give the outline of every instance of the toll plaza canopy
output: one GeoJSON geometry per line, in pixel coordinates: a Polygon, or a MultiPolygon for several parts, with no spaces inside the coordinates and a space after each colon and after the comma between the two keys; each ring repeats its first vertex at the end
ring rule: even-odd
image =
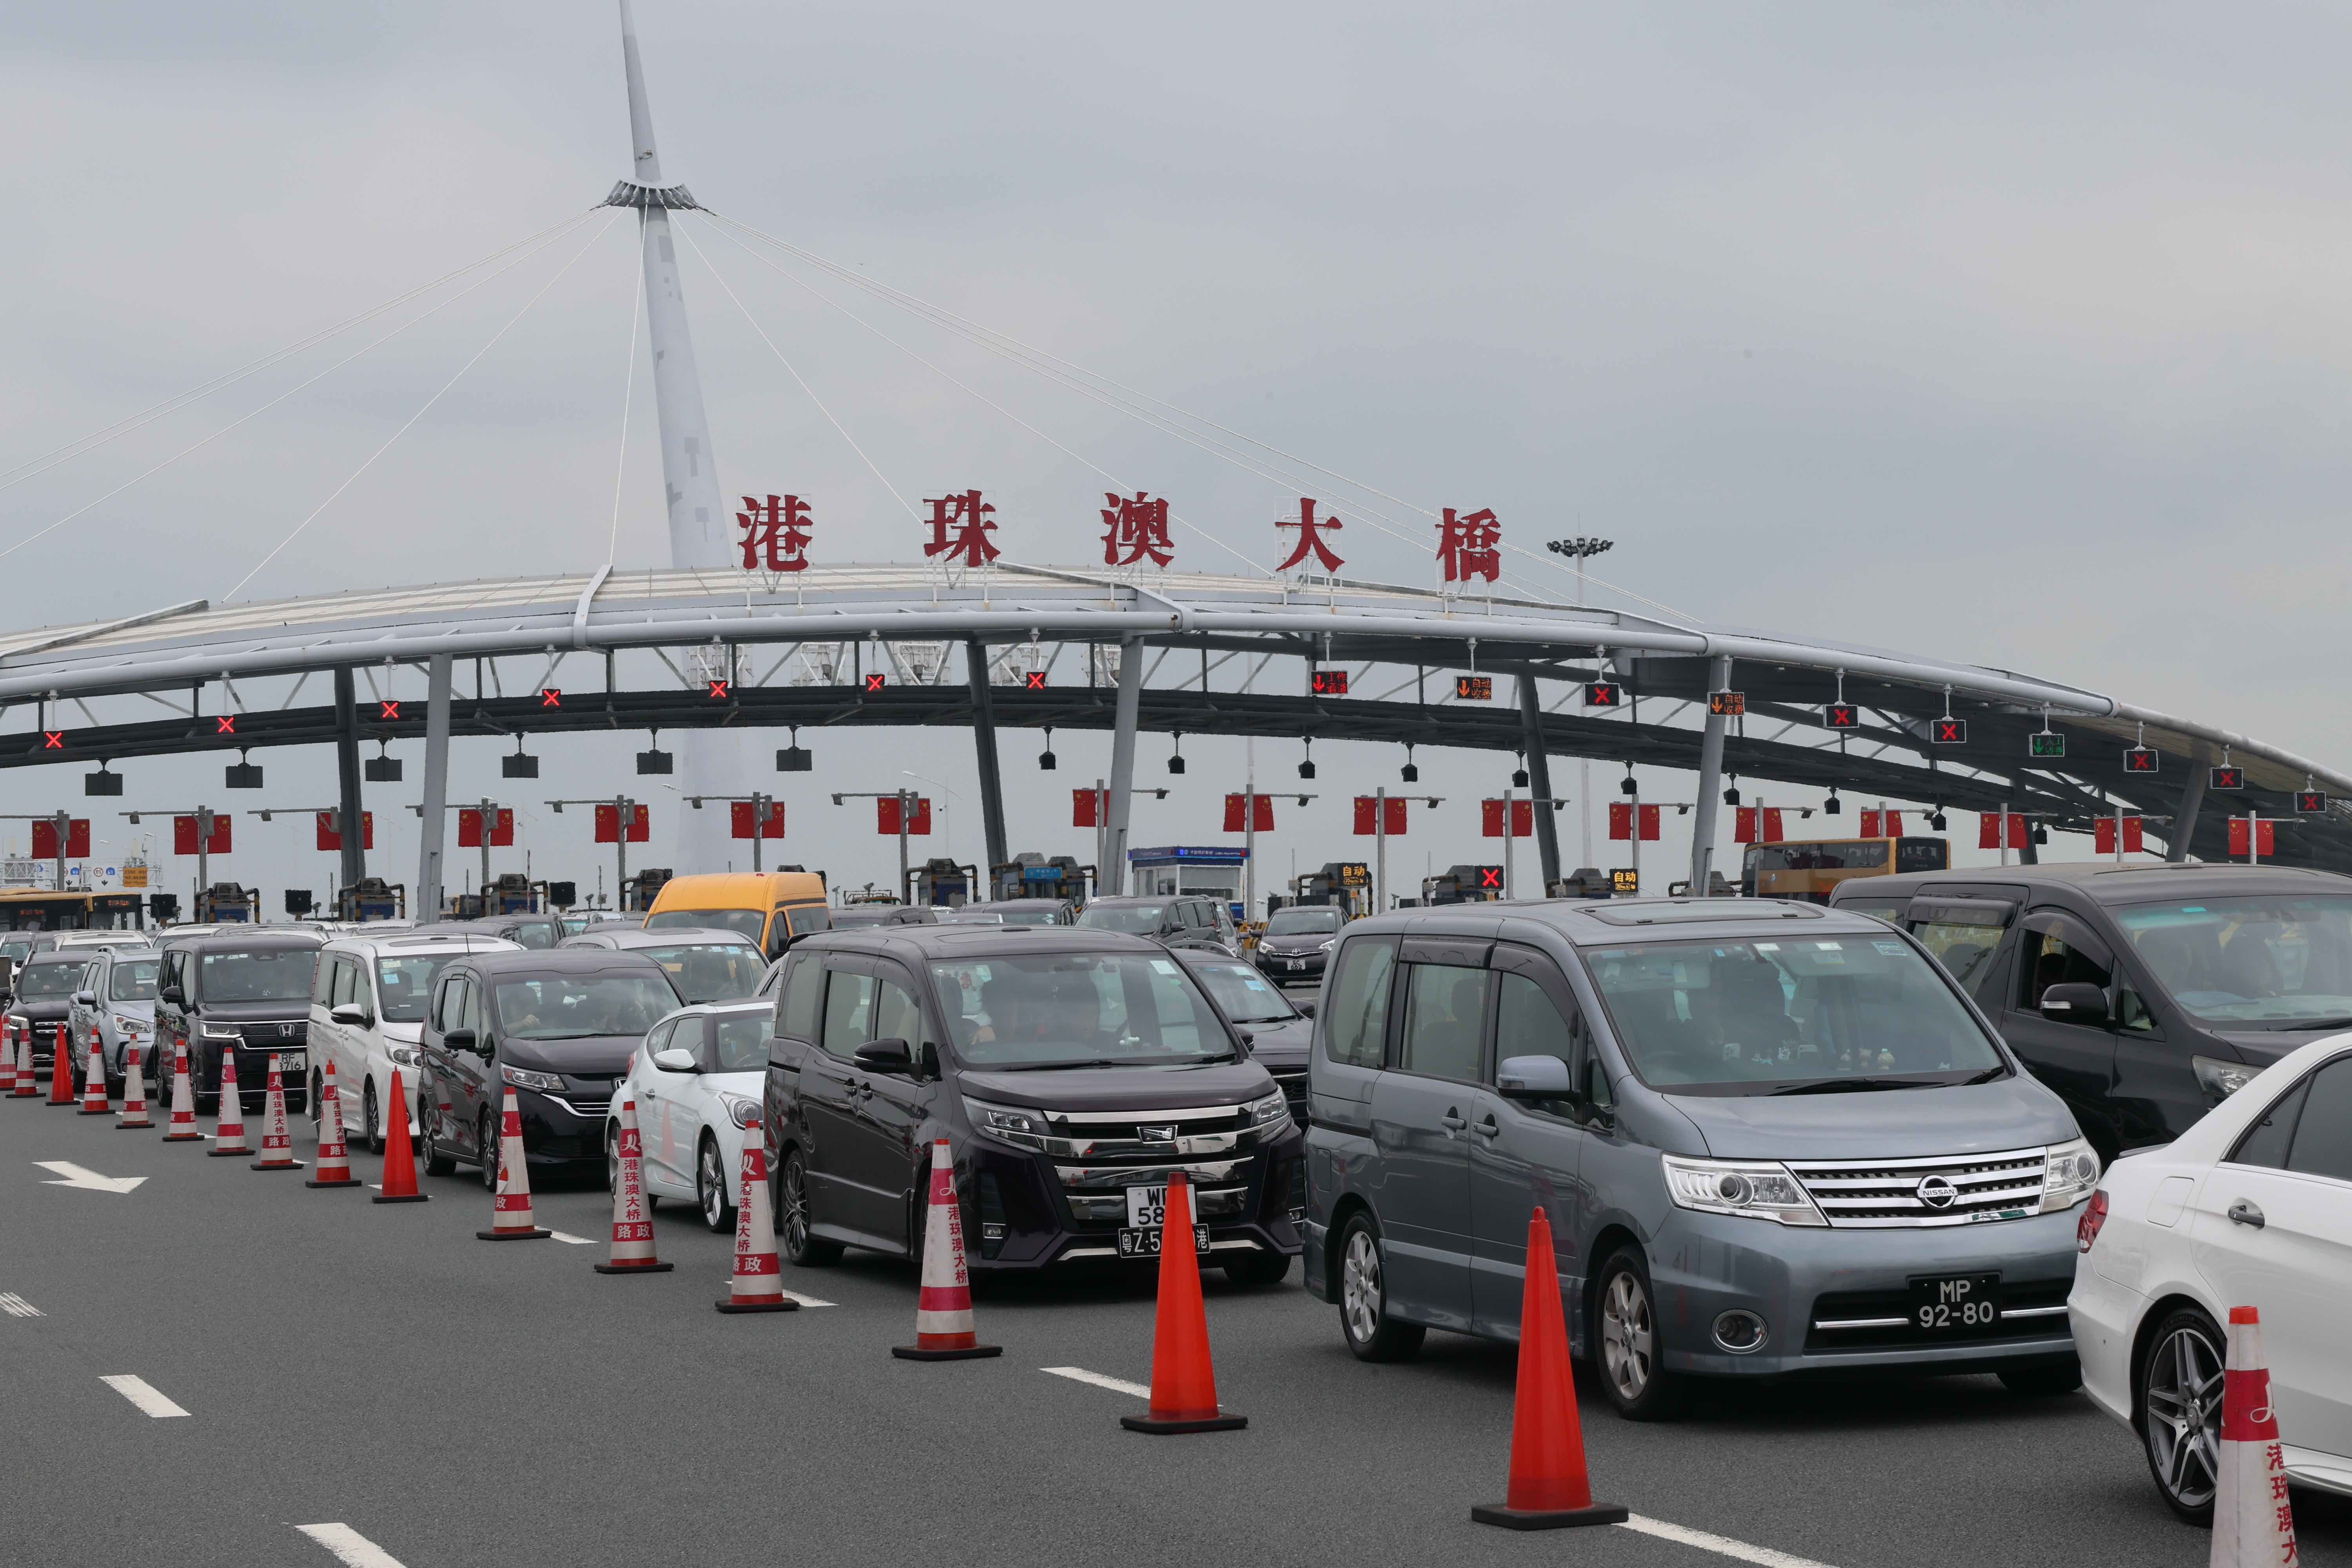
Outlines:
{"type": "MultiPolygon", "coordinates": [[[[1285,580],[1171,572],[1120,575],[1000,563],[968,574],[912,565],[817,566],[790,574],[635,569],[418,586],[212,607],[199,600],[138,616],[0,636],[0,766],[312,743],[341,746],[427,736],[430,699],[447,701],[447,733],[514,737],[550,731],[892,724],[969,726],[975,734],[992,860],[1004,859],[994,735],[1003,725],[1113,731],[1106,866],[1123,866],[1137,731],[1448,746],[1524,753],[1538,799],[1552,798],[1546,759],[1572,756],[1694,771],[1698,858],[1710,852],[1727,779],[1754,793],[1775,783],[1972,812],[2020,811],[2055,831],[2089,831],[2097,816],[2136,813],[2175,856],[2227,857],[2231,816],[2273,819],[2276,861],[2352,870],[2352,777],[2228,729],[2024,672],[1807,637],[1557,604],[1315,577],[1285,580]]],[[[1535,813],[1546,877],[1559,875],[1550,812],[1535,813]]]]}

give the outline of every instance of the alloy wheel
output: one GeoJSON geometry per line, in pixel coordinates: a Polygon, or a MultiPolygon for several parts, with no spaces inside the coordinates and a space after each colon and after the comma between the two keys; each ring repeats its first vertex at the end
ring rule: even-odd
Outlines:
{"type": "Polygon", "coordinates": [[[2219,1438],[2224,1379],[2221,1358],[2209,1336],[2185,1324],[2172,1331],[2151,1352],[2147,1371],[2145,1435],[2154,1473],[2177,1508],[2192,1512],[2210,1506],[2216,1495],[2219,1438]]]}
{"type": "Polygon", "coordinates": [[[362,1117],[362,1142],[371,1152],[383,1152],[384,1144],[384,1135],[381,1120],[381,1113],[373,1083],[370,1080],[363,1090],[362,1117]]]}
{"type": "Polygon", "coordinates": [[[714,1232],[725,1230],[729,1205],[721,1157],[716,1142],[706,1137],[701,1145],[698,1163],[698,1194],[702,1213],[708,1226],[714,1232]]]}
{"type": "Polygon", "coordinates": [[[1633,1269],[1625,1267],[1613,1273],[1605,1289],[1601,1313],[1602,1358],[1605,1373],[1623,1402],[1637,1401],[1650,1382],[1654,1367],[1654,1332],[1650,1300],[1633,1269]]]}
{"type": "Polygon", "coordinates": [[[1368,1229],[1359,1228],[1349,1236],[1343,1262],[1341,1287],[1343,1320],[1350,1338],[1360,1343],[1368,1342],[1380,1329],[1384,1305],[1383,1278],[1378,1246],[1368,1229]]]}
{"type": "Polygon", "coordinates": [[[478,1125],[478,1152],[480,1156],[480,1169],[485,1188],[495,1194],[499,1184],[499,1173],[501,1156],[501,1144],[497,1121],[486,1110],[478,1125]]]}
{"type": "Polygon", "coordinates": [[[608,1193],[618,1194],[620,1180],[620,1162],[618,1151],[618,1129],[610,1129],[608,1132],[606,1142],[607,1159],[606,1163],[607,1186],[608,1193]]]}
{"type": "Polygon", "coordinates": [[[783,1175],[782,1201],[778,1222],[786,1247],[797,1256],[807,1248],[810,1223],[802,1163],[796,1153],[788,1158],[783,1175]]]}

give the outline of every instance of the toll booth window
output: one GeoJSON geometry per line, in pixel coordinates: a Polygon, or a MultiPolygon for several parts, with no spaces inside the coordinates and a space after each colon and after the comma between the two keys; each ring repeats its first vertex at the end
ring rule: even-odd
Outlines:
{"type": "Polygon", "coordinates": [[[209,952],[203,955],[199,984],[201,997],[207,1002],[273,1001],[308,1000],[311,993],[319,953],[314,949],[239,952],[209,952]]]}
{"type": "Polygon", "coordinates": [[[1343,946],[1335,974],[1327,984],[1328,1001],[1322,1014],[1327,1026],[1326,1054],[1335,1063],[1376,1069],[1383,1065],[1386,1019],[1396,954],[1392,942],[1360,940],[1343,946]]]}

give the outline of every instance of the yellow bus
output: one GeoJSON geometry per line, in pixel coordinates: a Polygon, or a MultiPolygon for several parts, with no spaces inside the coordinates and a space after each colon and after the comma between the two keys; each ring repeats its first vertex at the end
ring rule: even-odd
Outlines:
{"type": "Polygon", "coordinates": [[[795,870],[751,873],[691,874],[673,877],[662,886],[645,921],[646,929],[702,928],[730,930],[757,941],[771,958],[780,955],[794,940],[832,927],[824,874],[795,870]]]}
{"type": "Polygon", "coordinates": [[[146,899],[139,892],[58,890],[40,889],[0,889],[0,930],[58,931],[143,929],[146,899]]]}
{"type": "Polygon", "coordinates": [[[1939,837],[1905,837],[1749,845],[1743,857],[1741,889],[1743,896],[1793,900],[1825,904],[1837,883],[1852,878],[1949,869],[1949,840],[1939,837]]]}

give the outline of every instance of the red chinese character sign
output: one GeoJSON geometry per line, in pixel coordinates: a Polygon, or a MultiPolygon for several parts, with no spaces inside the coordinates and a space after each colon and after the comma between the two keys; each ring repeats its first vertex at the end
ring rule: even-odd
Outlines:
{"type": "Polygon", "coordinates": [[[1244,831],[1244,802],[1250,802],[1248,830],[1258,832],[1269,832],[1276,829],[1272,798],[1263,794],[1251,796],[1237,793],[1225,795],[1223,831],[1231,833],[1244,831]]]}
{"type": "MultiPolygon", "coordinates": [[[[319,851],[340,851],[342,847],[342,838],[338,823],[339,812],[330,810],[317,813],[315,819],[315,846],[319,851]]],[[[365,849],[374,849],[373,811],[362,812],[362,843],[365,849]]]]}
{"type": "Polygon", "coordinates": [[[731,837],[738,839],[782,839],[785,836],[785,806],[783,802],[772,800],[764,821],[759,820],[754,802],[740,801],[730,803],[731,837]]]}
{"type": "Polygon", "coordinates": [[[1336,518],[1328,518],[1318,521],[1315,515],[1318,502],[1310,498],[1300,498],[1298,521],[1278,521],[1277,529],[1296,529],[1299,531],[1297,542],[1291,553],[1276,570],[1287,572],[1312,554],[1327,572],[1337,573],[1343,564],[1343,559],[1334,552],[1324,536],[1340,530],[1343,524],[1336,518]]]}
{"type": "Polygon", "coordinates": [[[1380,834],[1401,836],[1407,832],[1408,801],[1402,797],[1356,796],[1354,800],[1354,833],[1359,836],[1373,836],[1380,834]]]}
{"type": "MultiPolygon", "coordinates": [[[[1508,837],[1516,838],[1532,837],[1534,822],[1532,802],[1522,799],[1513,799],[1507,803],[1510,807],[1508,837]]],[[[1484,837],[1507,837],[1504,828],[1506,802],[1501,799],[1482,800],[1482,833],[1484,837]]]]}
{"type": "Polygon", "coordinates": [[[812,523],[809,504],[796,496],[770,494],[764,499],[748,495],[741,498],[746,510],[735,515],[742,534],[740,542],[742,569],[773,572],[799,572],[810,565],[805,553],[811,541],[812,523]]]}
{"type": "MultiPolygon", "coordinates": [[[[621,841],[619,806],[614,804],[600,804],[595,808],[595,843],[617,843],[621,841]]],[[[633,803],[627,828],[627,842],[646,842],[649,838],[649,818],[647,805],[633,803]]]]}
{"type": "Polygon", "coordinates": [[[1445,508],[1439,526],[1440,537],[1436,554],[1444,584],[1456,584],[1480,577],[1492,584],[1499,573],[1499,527],[1492,509],[1484,509],[1457,519],[1456,509],[1445,508]]]}
{"type": "Polygon", "coordinates": [[[1152,500],[1140,490],[1131,499],[1108,492],[1100,514],[1106,530],[1103,539],[1105,565],[1115,566],[1134,565],[1148,558],[1156,566],[1165,567],[1172,563],[1169,503],[1166,499],[1152,500]]]}
{"type": "MultiPolygon", "coordinates": [[[[906,812],[904,831],[910,836],[929,836],[931,831],[931,804],[927,797],[917,797],[908,803],[910,808],[906,812]]],[[[877,799],[877,834],[894,837],[901,831],[901,798],[897,796],[884,796],[877,799]]]]}
{"type": "Polygon", "coordinates": [[[945,557],[948,563],[960,563],[969,567],[984,566],[1002,554],[986,537],[998,527],[992,518],[995,508],[982,502],[981,490],[973,489],[959,495],[925,499],[932,512],[927,522],[932,534],[922,549],[926,558],[945,557]]]}
{"type": "Polygon", "coordinates": [[[32,825],[32,859],[84,858],[91,854],[89,819],[69,818],[64,849],[60,852],[57,825],[53,819],[35,819],[32,825]]]}
{"type": "MultiPolygon", "coordinates": [[[[458,813],[458,844],[460,847],[478,848],[483,845],[484,812],[478,808],[461,808],[458,813]]],[[[489,844],[493,847],[510,847],[514,842],[513,813],[511,807],[499,807],[490,826],[489,844]]]]}
{"type": "Polygon", "coordinates": [[[174,816],[174,853],[179,855],[222,854],[230,852],[232,844],[231,818],[226,812],[214,815],[213,831],[200,851],[199,845],[198,818],[193,814],[174,816]]]}

